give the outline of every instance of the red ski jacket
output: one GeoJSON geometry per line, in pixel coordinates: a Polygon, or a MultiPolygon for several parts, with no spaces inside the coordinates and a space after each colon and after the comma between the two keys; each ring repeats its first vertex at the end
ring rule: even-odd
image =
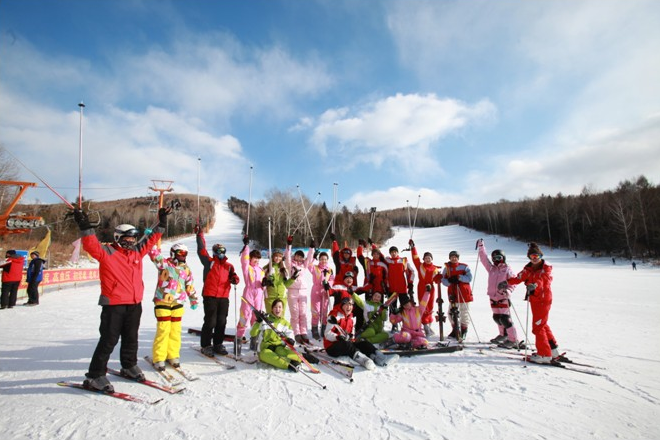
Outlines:
{"type": "Polygon", "coordinates": [[[3,266],[2,275],[2,282],[19,282],[22,280],[23,272],[24,261],[24,257],[18,255],[10,256],[6,261],[8,262],[3,266]]]}

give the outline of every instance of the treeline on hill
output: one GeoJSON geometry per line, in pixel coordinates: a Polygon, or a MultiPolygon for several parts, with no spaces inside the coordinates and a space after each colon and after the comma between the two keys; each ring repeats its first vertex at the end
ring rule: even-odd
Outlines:
{"type": "MultiPolygon", "coordinates": [[[[115,226],[126,223],[131,224],[143,230],[154,225],[157,220],[158,201],[151,197],[138,197],[134,198],[91,203],[83,200],[83,210],[89,212],[91,222],[99,222],[96,232],[101,241],[109,242],[113,241],[113,234],[115,226]]],[[[49,205],[41,204],[18,204],[12,212],[43,217],[51,232],[51,248],[49,258],[52,267],[67,261],[72,253],[71,243],[79,237],[79,230],[69,213],[70,209],[63,203],[49,205]]],[[[197,196],[189,194],[177,194],[164,196],[164,204],[168,205],[174,200],[178,200],[180,205],[178,210],[174,210],[168,218],[168,227],[164,237],[171,237],[192,233],[197,220],[197,196]]],[[[26,233],[0,236],[0,248],[5,249],[28,249],[39,243],[46,236],[46,228],[42,227],[26,233]]],[[[215,200],[208,197],[200,197],[200,218],[203,225],[212,226],[215,220],[215,200]]],[[[77,207],[77,202],[71,202],[77,207]]],[[[0,206],[3,211],[6,207],[0,206]]]]}
{"type": "MultiPolygon", "coordinates": [[[[428,209],[401,208],[377,212],[372,239],[380,243],[391,237],[391,226],[409,227],[410,219],[415,218],[415,227],[433,227],[458,224],[486,233],[497,234],[526,242],[535,241],[547,246],[631,258],[657,258],[660,254],[660,186],[651,184],[644,176],[621,182],[615,190],[596,193],[585,188],[579,196],[565,196],[560,194],[513,202],[505,200],[490,204],[428,209]]],[[[306,225],[298,226],[304,218],[300,200],[292,191],[287,193],[273,190],[264,201],[252,206],[250,216],[250,236],[264,245],[268,243],[267,218],[272,217],[274,247],[283,247],[286,235],[291,231],[296,231],[294,245],[307,246],[306,225]]],[[[369,238],[370,212],[357,209],[350,213],[344,206],[336,215],[336,231],[338,239],[355,247],[359,238],[369,238]]],[[[308,215],[317,243],[324,234],[332,214],[324,205],[313,205],[308,215]]],[[[245,220],[247,216],[247,202],[232,197],[229,201],[230,209],[245,220]]],[[[307,209],[311,201],[304,199],[307,209]]]]}
{"type": "MultiPolygon", "coordinates": [[[[251,239],[260,243],[266,249],[268,245],[268,218],[271,218],[271,244],[273,248],[282,248],[286,246],[286,238],[291,234],[294,238],[293,247],[308,247],[313,236],[318,247],[330,247],[329,235],[332,228],[333,211],[324,204],[314,204],[305,196],[300,197],[294,190],[284,191],[273,189],[266,195],[266,199],[250,206],[249,224],[246,230],[251,239]]],[[[352,212],[343,207],[334,214],[334,229],[337,240],[343,245],[345,241],[350,247],[356,247],[359,238],[368,239],[371,228],[371,237],[376,242],[383,242],[392,236],[390,221],[377,213],[373,221],[373,229],[371,226],[372,220],[370,212],[356,209],[352,212]]],[[[248,218],[248,202],[231,196],[227,204],[231,211],[247,222],[248,218]]]]}

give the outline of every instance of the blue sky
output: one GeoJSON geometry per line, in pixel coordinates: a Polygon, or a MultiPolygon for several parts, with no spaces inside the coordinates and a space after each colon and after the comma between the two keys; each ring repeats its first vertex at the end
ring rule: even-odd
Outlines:
{"type": "MultiPolygon", "coordinates": [[[[656,1],[616,0],[531,2],[525,1],[309,0],[305,1],[1,0],[0,5],[0,143],[48,183],[71,200],[77,196],[80,117],[78,103],[83,100],[83,196],[94,201],[148,195],[152,179],[174,180],[174,191],[196,193],[199,168],[202,194],[224,199],[233,195],[247,200],[252,170],[252,200],[259,200],[273,188],[297,192],[297,185],[309,198],[333,204],[333,184],[337,182],[337,199],[343,206],[382,209],[414,205],[428,208],[521,199],[546,194],[578,194],[585,186],[597,191],[614,188],[620,181],[643,174],[657,185],[660,173],[660,3],[656,1]]],[[[45,202],[57,201],[46,188],[36,188],[25,196],[45,202]]],[[[35,176],[21,169],[21,179],[35,181],[35,176]]]]}

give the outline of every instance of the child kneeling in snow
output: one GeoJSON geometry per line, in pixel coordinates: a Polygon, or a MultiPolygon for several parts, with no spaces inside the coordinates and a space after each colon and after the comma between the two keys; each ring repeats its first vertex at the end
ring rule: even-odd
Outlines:
{"type": "Polygon", "coordinates": [[[256,313],[257,319],[250,332],[250,336],[256,338],[259,349],[258,357],[263,362],[278,368],[296,371],[301,361],[300,357],[284,343],[280,335],[286,336],[287,340],[291,345],[295,344],[293,331],[290,324],[284,317],[284,305],[282,300],[278,298],[272,302],[271,313],[265,317],[262,312],[256,313]],[[276,332],[263,320],[267,319],[277,330],[280,334],[276,332]]]}
{"type": "Polygon", "coordinates": [[[324,335],[324,344],[327,354],[333,357],[345,356],[349,356],[355,361],[367,369],[371,370],[375,368],[375,365],[384,366],[397,360],[398,356],[394,355],[387,357],[370,342],[366,340],[353,341],[353,316],[352,312],[354,303],[352,296],[344,293],[339,302],[330,313],[328,321],[328,326],[324,335]]]}
{"type": "Polygon", "coordinates": [[[356,337],[367,340],[373,344],[381,344],[389,338],[388,333],[384,331],[384,323],[387,319],[387,310],[383,309],[379,314],[378,310],[381,305],[382,295],[379,291],[374,291],[371,296],[371,299],[363,300],[357,293],[353,293],[354,302],[359,305],[364,312],[364,321],[366,325],[373,317],[373,321],[367,326],[362,329],[357,329],[356,333],[356,337]],[[377,314],[379,315],[374,317],[377,314]]]}
{"type": "Polygon", "coordinates": [[[406,294],[399,295],[399,299],[401,306],[399,312],[390,316],[390,322],[394,325],[402,322],[402,330],[394,334],[392,338],[384,344],[391,345],[394,343],[404,346],[409,345],[415,349],[423,349],[427,348],[428,344],[423,327],[422,319],[424,315],[431,294],[432,286],[427,283],[425,293],[419,305],[415,306],[410,296],[406,294]]]}

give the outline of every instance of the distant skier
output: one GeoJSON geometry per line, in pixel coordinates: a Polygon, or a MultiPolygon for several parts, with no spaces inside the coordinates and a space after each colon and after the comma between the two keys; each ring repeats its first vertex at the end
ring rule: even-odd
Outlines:
{"type": "Polygon", "coordinates": [[[522,283],[526,284],[526,295],[525,299],[529,301],[532,313],[532,332],[535,336],[535,342],[537,353],[532,354],[529,361],[539,363],[549,363],[555,358],[559,358],[558,344],[548,324],[548,318],[552,303],[552,292],[551,288],[552,278],[552,266],[548,265],[542,258],[543,254],[537,244],[532,242],[529,246],[527,254],[530,261],[516,277],[508,280],[509,284],[516,285],[522,283]]]}
{"type": "Polygon", "coordinates": [[[636,270],[635,271],[637,270],[637,265],[635,261],[633,261],[632,264],[632,270],[636,270]]]}
{"type": "Polygon", "coordinates": [[[488,281],[487,293],[490,298],[491,309],[493,314],[493,320],[497,323],[499,331],[499,335],[489,341],[505,348],[518,348],[519,344],[516,329],[511,319],[510,298],[511,293],[515,288],[508,284],[507,280],[516,276],[511,268],[506,262],[506,254],[498,248],[491,253],[492,262],[488,259],[488,255],[482,238],[477,241],[478,255],[481,262],[489,274],[488,281]]]}
{"type": "Polygon", "coordinates": [[[30,253],[31,258],[26,275],[26,280],[28,284],[27,289],[28,301],[24,304],[27,305],[34,306],[39,305],[39,285],[43,278],[43,269],[45,264],[45,260],[41,258],[38,251],[34,251],[30,253]]]}
{"type": "Polygon", "coordinates": [[[144,242],[138,242],[139,230],[132,225],[123,224],[116,227],[114,233],[114,242],[110,244],[101,244],[96,236],[87,214],[79,209],[74,209],[73,216],[81,232],[83,249],[99,262],[100,283],[101,291],[99,303],[102,307],[100,327],[100,338],[90,363],[83,386],[112,393],[115,389],[106,377],[108,361],[116,345],[121,337],[121,347],[119,352],[123,375],[140,381],[146,378],[137,363],[138,333],[142,311],[141,303],[144,291],[142,259],[161,238],[167,224],[167,218],[172,208],[160,208],[158,212],[159,224],[144,242]]]}
{"type": "Polygon", "coordinates": [[[0,267],[2,267],[2,283],[0,305],[0,309],[12,308],[16,305],[18,289],[22,278],[22,273],[25,259],[14,250],[7,250],[4,261],[0,262],[0,267]]]}

